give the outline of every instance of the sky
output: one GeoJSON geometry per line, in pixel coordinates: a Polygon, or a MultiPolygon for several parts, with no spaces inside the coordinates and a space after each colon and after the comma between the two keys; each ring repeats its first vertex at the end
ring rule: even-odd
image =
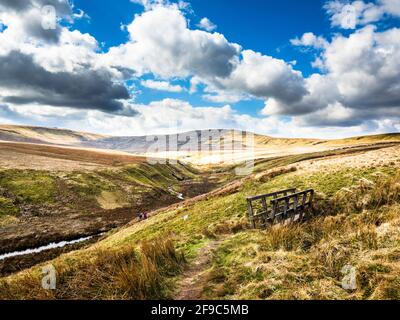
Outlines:
{"type": "Polygon", "coordinates": [[[273,136],[286,137],[337,138],[400,131],[400,0],[351,1],[333,0],[245,0],[114,0],[0,0],[0,123],[54,127],[121,136],[168,133],[202,129],[240,129],[273,136]]]}

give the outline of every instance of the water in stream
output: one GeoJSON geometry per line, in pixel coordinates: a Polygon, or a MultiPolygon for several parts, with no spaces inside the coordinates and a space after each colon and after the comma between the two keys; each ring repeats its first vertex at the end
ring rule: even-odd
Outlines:
{"type": "Polygon", "coordinates": [[[93,238],[93,236],[88,236],[90,237],[85,237],[74,240],[68,241],[63,241],[56,243],[51,243],[47,245],[32,249],[29,249],[21,251],[15,251],[13,252],[0,255],[0,261],[4,260],[11,257],[22,256],[31,254],[38,253],[49,250],[61,248],[71,245],[87,241],[93,238]]]}

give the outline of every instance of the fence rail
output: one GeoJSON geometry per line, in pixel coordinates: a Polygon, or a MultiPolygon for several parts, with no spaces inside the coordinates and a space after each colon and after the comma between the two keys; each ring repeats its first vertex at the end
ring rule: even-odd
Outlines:
{"type": "Polygon", "coordinates": [[[256,228],[260,225],[264,227],[273,224],[285,221],[294,221],[303,220],[307,212],[311,209],[314,196],[314,191],[313,189],[297,192],[297,188],[288,189],[276,192],[247,198],[248,208],[248,215],[252,228],[256,228]]]}

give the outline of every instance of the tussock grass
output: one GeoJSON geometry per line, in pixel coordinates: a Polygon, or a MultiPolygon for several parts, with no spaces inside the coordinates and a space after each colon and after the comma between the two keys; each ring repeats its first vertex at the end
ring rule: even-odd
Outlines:
{"type": "MultiPolygon", "coordinates": [[[[158,291],[157,298],[168,297],[172,285],[168,279],[179,272],[182,263],[169,268],[154,262],[147,266],[147,262],[143,262],[141,250],[135,250],[128,262],[113,255],[117,252],[124,257],[123,252],[132,245],[144,240],[157,244],[166,233],[173,238],[176,248],[190,260],[213,238],[223,238],[221,246],[216,250],[203,294],[203,298],[246,299],[347,299],[394,298],[399,290],[395,280],[400,260],[400,250],[396,247],[400,241],[400,210],[397,187],[398,176],[391,167],[367,168],[333,168],[324,172],[301,169],[297,171],[276,169],[277,175],[243,180],[232,192],[209,195],[202,200],[190,202],[174,208],[163,211],[147,220],[115,232],[93,248],[57,258],[55,262],[70,285],[61,286],[50,298],[86,298],[95,299],[138,298],[152,298],[158,291]],[[288,187],[313,188],[319,192],[314,210],[318,215],[302,224],[279,226],[266,230],[248,230],[246,218],[246,197],[280,190],[288,187]],[[346,291],[341,287],[342,269],[347,263],[357,268],[358,290],[346,291]],[[153,271],[141,275],[152,287],[135,292],[129,283],[135,283],[135,287],[141,287],[139,280],[131,280],[132,273],[123,270],[132,270],[131,264],[135,265],[139,273],[144,269],[153,271]],[[102,259],[101,250],[106,253],[102,259]],[[79,280],[82,275],[85,281],[79,280]]],[[[33,281],[28,281],[32,274],[38,282],[38,267],[2,280],[0,295],[19,298],[43,297],[41,292],[31,295],[33,281]]]]}
{"type": "Polygon", "coordinates": [[[57,272],[57,281],[56,290],[44,290],[41,286],[42,275],[36,271],[25,273],[12,281],[4,280],[0,281],[0,299],[126,299],[164,299],[170,296],[168,283],[172,277],[181,271],[185,264],[184,256],[176,251],[171,240],[160,240],[154,243],[143,242],[140,249],[130,246],[126,246],[117,250],[98,250],[89,261],[80,260],[73,263],[60,263],[55,265],[57,272]]]}
{"type": "Polygon", "coordinates": [[[204,228],[203,235],[211,239],[219,238],[218,236],[230,234],[235,234],[241,231],[249,229],[249,225],[247,217],[243,217],[239,219],[230,219],[213,223],[204,228]]]}
{"type": "Polygon", "coordinates": [[[398,172],[392,176],[380,175],[374,182],[365,178],[360,179],[357,184],[354,185],[349,188],[344,188],[337,193],[331,203],[333,211],[336,212],[350,213],[359,212],[366,209],[374,209],[386,204],[392,204],[398,202],[400,199],[400,172],[398,172]]]}
{"type": "Polygon", "coordinates": [[[259,174],[256,177],[257,180],[264,183],[269,181],[274,178],[282,175],[288,173],[295,172],[298,170],[297,167],[293,166],[288,166],[290,167],[283,167],[275,169],[269,170],[267,172],[259,174]]]}
{"type": "Polygon", "coordinates": [[[377,174],[372,180],[360,179],[346,189],[340,189],[333,198],[320,199],[319,204],[314,210],[324,209],[324,215],[316,217],[302,224],[276,226],[266,230],[249,230],[235,235],[226,241],[216,252],[208,284],[204,291],[204,297],[213,299],[217,298],[232,299],[398,299],[400,295],[400,251],[397,246],[400,241],[400,195],[399,190],[400,173],[392,175],[377,174]],[[355,266],[357,277],[357,290],[342,289],[343,269],[346,265],[355,266]]]}

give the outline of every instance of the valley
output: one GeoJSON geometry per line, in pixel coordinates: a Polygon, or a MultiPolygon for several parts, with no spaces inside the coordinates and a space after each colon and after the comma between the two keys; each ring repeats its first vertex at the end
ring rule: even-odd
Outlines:
{"type": "MultiPolygon", "coordinates": [[[[219,185],[219,176],[206,172],[201,173],[196,169],[182,163],[149,165],[146,158],[116,151],[88,149],[22,142],[3,142],[0,145],[0,254],[35,248],[62,241],[71,241],[84,237],[92,237],[90,242],[100,237],[103,233],[137,220],[139,213],[152,211],[182,201],[183,197],[193,197],[207,192],[219,185]]],[[[13,257],[0,260],[0,273],[7,273],[13,270],[17,271],[53,256],[87,244],[87,242],[63,248],[24,257],[13,257]]]]}
{"type": "MultiPolygon", "coordinates": [[[[398,238],[397,218],[399,195],[400,146],[397,135],[391,135],[327,141],[256,138],[260,156],[255,157],[253,172],[245,176],[235,176],[235,169],[245,161],[226,164],[206,160],[190,162],[187,156],[168,163],[149,163],[146,155],[122,150],[99,149],[62,144],[46,143],[36,134],[37,141],[0,141],[0,255],[11,254],[0,261],[0,297],[4,299],[163,299],[167,298],[186,299],[319,299],[385,297],[398,296],[396,282],[389,284],[389,280],[397,277],[396,243],[398,238]],[[300,189],[311,188],[316,189],[315,218],[302,224],[276,227],[264,230],[250,230],[246,214],[246,197],[295,186],[300,189]],[[374,283],[364,284],[360,278],[360,287],[353,293],[340,288],[340,270],[347,262],[360,269],[360,277],[371,268],[378,268],[383,276],[374,276],[374,283]],[[58,273],[58,285],[55,291],[43,290],[40,285],[41,267],[49,264],[54,265],[58,273]],[[267,156],[262,149],[269,144],[283,151],[267,156]],[[139,220],[138,213],[148,212],[148,220],[139,220]],[[28,249],[28,254],[18,254],[28,249]],[[291,145],[297,149],[287,149],[291,145]]],[[[57,131],[53,129],[52,139],[60,143],[57,131]]]]}

